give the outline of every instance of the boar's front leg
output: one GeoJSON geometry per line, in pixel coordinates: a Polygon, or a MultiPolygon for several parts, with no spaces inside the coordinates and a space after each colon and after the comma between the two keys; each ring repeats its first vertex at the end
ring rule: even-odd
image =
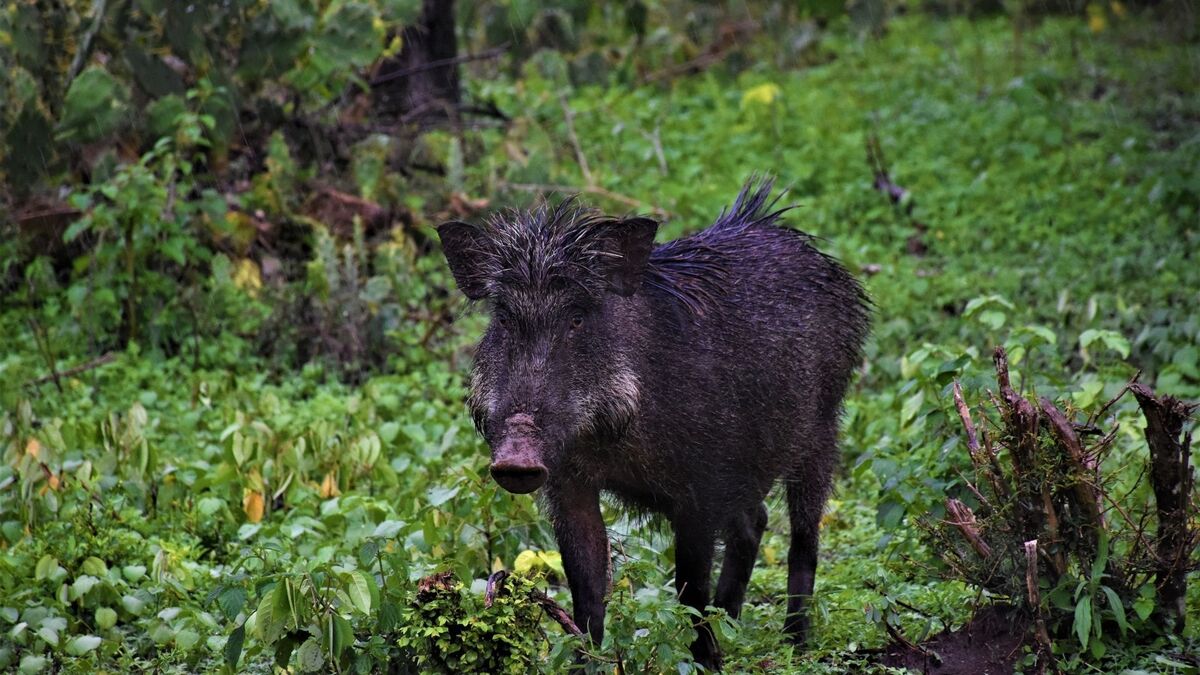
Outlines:
{"type": "Polygon", "coordinates": [[[558,546],[572,596],[574,620],[580,629],[589,635],[595,646],[599,647],[603,642],[605,609],[604,601],[610,582],[609,542],[601,512],[598,491],[582,487],[572,486],[546,494],[558,546]]]}
{"type": "MultiPolygon", "coordinates": [[[[711,581],[715,542],[715,534],[708,526],[708,522],[699,522],[700,518],[686,517],[676,519],[674,525],[676,540],[676,588],[681,602],[696,609],[703,615],[710,599],[711,581]]],[[[721,656],[712,629],[699,617],[695,622],[697,637],[690,648],[695,661],[711,670],[718,670],[721,666],[721,656]]]]}

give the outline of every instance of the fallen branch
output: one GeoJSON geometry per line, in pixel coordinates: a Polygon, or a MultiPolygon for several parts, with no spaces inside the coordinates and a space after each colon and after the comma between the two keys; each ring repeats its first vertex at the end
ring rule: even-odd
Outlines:
{"type": "Polygon", "coordinates": [[[543,592],[535,590],[531,595],[532,599],[540,606],[558,623],[571,635],[582,637],[584,634],[566,611],[551,598],[543,592]]]}
{"type": "Polygon", "coordinates": [[[37,386],[50,381],[56,381],[61,378],[69,378],[107,364],[113,362],[117,356],[115,352],[108,352],[89,361],[63,371],[53,372],[51,374],[40,377],[27,383],[27,386],[37,386]]]}
{"type": "Polygon", "coordinates": [[[579,193],[596,195],[638,209],[647,209],[659,216],[665,218],[676,215],[671,212],[658,206],[647,204],[639,200],[611,191],[599,186],[571,186],[555,184],[545,184],[513,183],[505,181],[498,181],[498,188],[525,192],[544,193],[550,193],[555,192],[567,194],[574,194],[579,193]]]}
{"type": "Polygon", "coordinates": [[[473,61],[494,59],[504,54],[507,50],[506,44],[478,53],[431,61],[407,68],[397,70],[372,78],[368,84],[373,88],[392,81],[410,76],[419,72],[473,61]]]}

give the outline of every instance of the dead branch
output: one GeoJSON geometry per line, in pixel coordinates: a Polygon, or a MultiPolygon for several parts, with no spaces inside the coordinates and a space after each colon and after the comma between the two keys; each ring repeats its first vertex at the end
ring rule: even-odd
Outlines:
{"type": "Polygon", "coordinates": [[[1172,623],[1176,634],[1183,632],[1186,613],[1186,577],[1190,567],[1190,557],[1199,533],[1189,527],[1189,499],[1194,483],[1190,462],[1191,432],[1183,433],[1184,424],[1198,407],[1168,395],[1159,397],[1149,388],[1139,383],[1130,385],[1146,420],[1145,436],[1150,450],[1150,479],[1155,496],[1158,524],[1155,545],[1158,612],[1172,623]]]}
{"type": "Polygon", "coordinates": [[[26,386],[37,386],[50,381],[57,381],[61,378],[67,378],[72,377],[112,362],[116,359],[116,352],[108,352],[87,362],[62,371],[53,372],[49,374],[28,382],[26,386]]]}
{"type": "Polygon", "coordinates": [[[635,209],[647,209],[662,218],[668,218],[674,216],[675,214],[661,207],[643,202],[619,193],[616,193],[599,186],[571,186],[555,184],[545,184],[513,183],[505,181],[499,181],[497,186],[504,189],[526,192],[541,193],[552,193],[573,194],[580,193],[596,195],[628,206],[635,209]]]}
{"type": "Polygon", "coordinates": [[[475,54],[470,54],[431,61],[407,68],[397,70],[374,77],[369,82],[369,86],[373,88],[392,81],[410,76],[423,71],[475,61],[495,59],[503,55],[507,50],[507,45],[503,45],[475,54]]]}
{"type": "Polygon", "coordinates": [[[1041,610],[1038,577],[1038,539],[1033,539],[1024,543],[1024,547],[1026,563],[1026,588],[1029,607],[1034,612],[1036,636],[1044,654],[1048,655],[1052,654],[1050,639],[1041,610]]]}
{"type": "Polygon", "coordinates": [[[642,77],[641,84],[647,84],[666,79],[672,79],[679,76],[699,73],[724,59],[739,42],[740,38],[744,35],[753,34],[759,30],[759,22],[751,20],[747,20],[722,26],[716,40],[710,45],[698,56],[683,63],[665,68],[642,77]]]}
{"type": "Polygon", "coordinates": [[[976,432],[975,426],[972,420],[970,411],[963,397],[961,385],[956,379],[953,384],[953,398],[961,420],[967,435],[967,444],[968,450],[974,463],[978,466],[979,463],[975,456],[979,453],[980,448],[976,432]]]}
{"type": "Polygon", "coordinates": [[[583,633],[567,612],[551,598],[543,592],[539,591],[534,591],[531,597],[538,604],[558,623],[571,635],[583,637],[583,633]]]}
{"type": "Polygon", "coordinates": [[[574,120],[575,115],[569,104],[565,95],[560,93],[558,98],[562,109],[568,137],[573,147],[585,183],[589,186],[595,185],[586,156],[583,150],[575,129],[574,120]]]}
{"type": "Polygon", "coordinates": [[[957,528],[980,557],[986,559],[991,555],[990,546],[982,539],[974,513],[967,505],[957,499],[951,498],[946,502],[946,509],[951,518],[947,523],[957,528]]]}
{"type": "Polygon", "coordinates": [[[1073,488],[1077,504],[1092,528],[1092,538],[1090,542],[1094,548],[1099,533],[1107,529],[1103,516],[1101,491],[1095,484],[1096,464],[1088,457],[1076,433],[1061,411],[1048,399],[1044,397],[1040,399],[1041,409],[1051,431],[1066,450],[1071,460],[1075,480],[1073,488]]]}

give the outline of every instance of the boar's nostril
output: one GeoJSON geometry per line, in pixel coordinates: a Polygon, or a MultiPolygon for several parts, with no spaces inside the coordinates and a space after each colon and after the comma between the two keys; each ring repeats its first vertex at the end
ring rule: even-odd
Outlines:
{"type": "Polygon", "coordinates": [[[540,464],[501,461],[491,464],[490,472],[499,485],[508,491],[518,494],[533,492],[544,484],[548,476],[547,468],[540,464]]]}

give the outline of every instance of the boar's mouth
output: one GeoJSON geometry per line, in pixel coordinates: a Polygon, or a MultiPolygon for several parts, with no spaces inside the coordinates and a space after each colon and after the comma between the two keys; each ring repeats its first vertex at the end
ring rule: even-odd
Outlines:
{"type": "Polygon", "coordinates": [[[506,420],[504,436],[501,441],[494,449],[490,472],[496,482],[507,491],[518,494],[530,493],[542,486],[548,478],[548,471],[543,461],[544,444],[536,437],[536,429],[530,416],[525,414],[517,414],[506,420]]]}

